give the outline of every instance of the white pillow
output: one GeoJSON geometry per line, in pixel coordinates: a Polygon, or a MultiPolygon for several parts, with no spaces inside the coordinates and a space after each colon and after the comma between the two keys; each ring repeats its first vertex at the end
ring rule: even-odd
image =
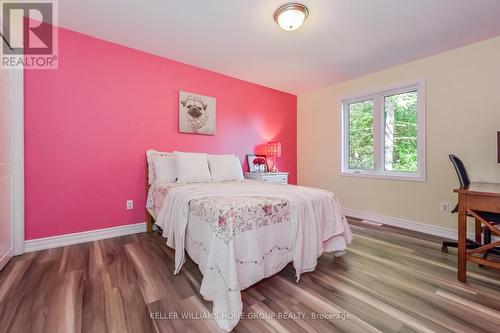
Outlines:
{"type": "Polygon", "coordinates": [[[235,179],[240,181],[244,180],[244,175],[241,162],[239,157],[237,156],[235,156],[236,167],[237,179],[235,179]]]}
{"type": "Polygon", "coordinates": [[[208,160],[212,181],[216,182],[225,181],[234,181],[243,180],[243,175],[241,167],[239,160],[236,156],[231,154],[232,155],[208,155],[208,160]]]}
{"type": "Polygon", "coordinates": [[[174,157],[172,153],[166,153],[153,150],[149,150],[145,153],[147,154],[148,168],[148,179],[149,185],[155,183],[174,182],[177,178],[176,168],[175,161],[174,157]]]}
{"type": "Polygon", "coordinates": [[[175,162],[176,166],[177,176],[177,181],[183,183],[211,182],[211,178],[209,169],[208,164],[207,154],[203,153],[190,153],[180,152],[174,151],[175,162]]]}

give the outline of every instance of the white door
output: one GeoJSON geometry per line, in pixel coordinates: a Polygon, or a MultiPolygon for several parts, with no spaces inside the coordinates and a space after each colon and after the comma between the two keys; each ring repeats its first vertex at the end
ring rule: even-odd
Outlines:
{"type": "Polygon", "coordinates": [[[12,232],[13,228],[12,191],[12,114],[13,109],[12,96],[12,92],[13,86],[12,82],[13,76],[12,70],[0,69],[0,268],[1,270],[13,255],[13,236],[12,232]]]}

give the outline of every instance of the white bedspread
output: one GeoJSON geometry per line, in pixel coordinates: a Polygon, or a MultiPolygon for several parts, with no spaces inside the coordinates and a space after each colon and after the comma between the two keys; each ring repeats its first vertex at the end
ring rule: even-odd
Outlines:
{"type": "Polygon", "coordinates": [[[333,193],[318,189],[289,185],[277,185],[251,181],[240,182],[199,184],[189,184],[169,188],[155,223],[163,229],[163,236],[167,238],[167,245],[175,249],[175,274],[177,274],[185,261],[185,248],[193,260],[198,264],[203,275],[203,279],[200,292],[204,298],[214,302],[213,313],[214,319],[219,326],[230,332],[238,322],[242,307],[240,291],[263,279],[280,271],[292,260],[298,282],[302,273],[313,271],[316,266],[318,257],[325,251],[342,252],[352,240],[352,235],[339,203],[333,193]],[[190,212],[190,201],[205,198],[253,198],[262,197],[286,200],[289,206],[289,218],[276,223],[249,230],[228,238],[221,237],[214,233],[207,223],[190,212]]]}

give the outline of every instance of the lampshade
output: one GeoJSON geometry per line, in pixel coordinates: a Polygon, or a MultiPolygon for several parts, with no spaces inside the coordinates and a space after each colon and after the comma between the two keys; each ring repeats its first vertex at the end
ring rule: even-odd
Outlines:
{"type": "Polygon", "coordinates": [[[281,157],[281,143],[279,142],[268,142],[267,147],[268,155],[270,156],[277,157],[281,157]]]}

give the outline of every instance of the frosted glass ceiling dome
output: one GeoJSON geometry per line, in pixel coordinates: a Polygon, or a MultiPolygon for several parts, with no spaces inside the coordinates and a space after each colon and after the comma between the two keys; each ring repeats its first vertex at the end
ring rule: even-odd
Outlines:
{"type": "Polygon", "coordinates": [[[274,19],[280,26],[280,27],[286,31],[293,31],[298,29],[303,23],[307,17],[309,13],[307,7],[299,3],[290,3],[282,6],[275,11],[274,15],[274,19]]]}

